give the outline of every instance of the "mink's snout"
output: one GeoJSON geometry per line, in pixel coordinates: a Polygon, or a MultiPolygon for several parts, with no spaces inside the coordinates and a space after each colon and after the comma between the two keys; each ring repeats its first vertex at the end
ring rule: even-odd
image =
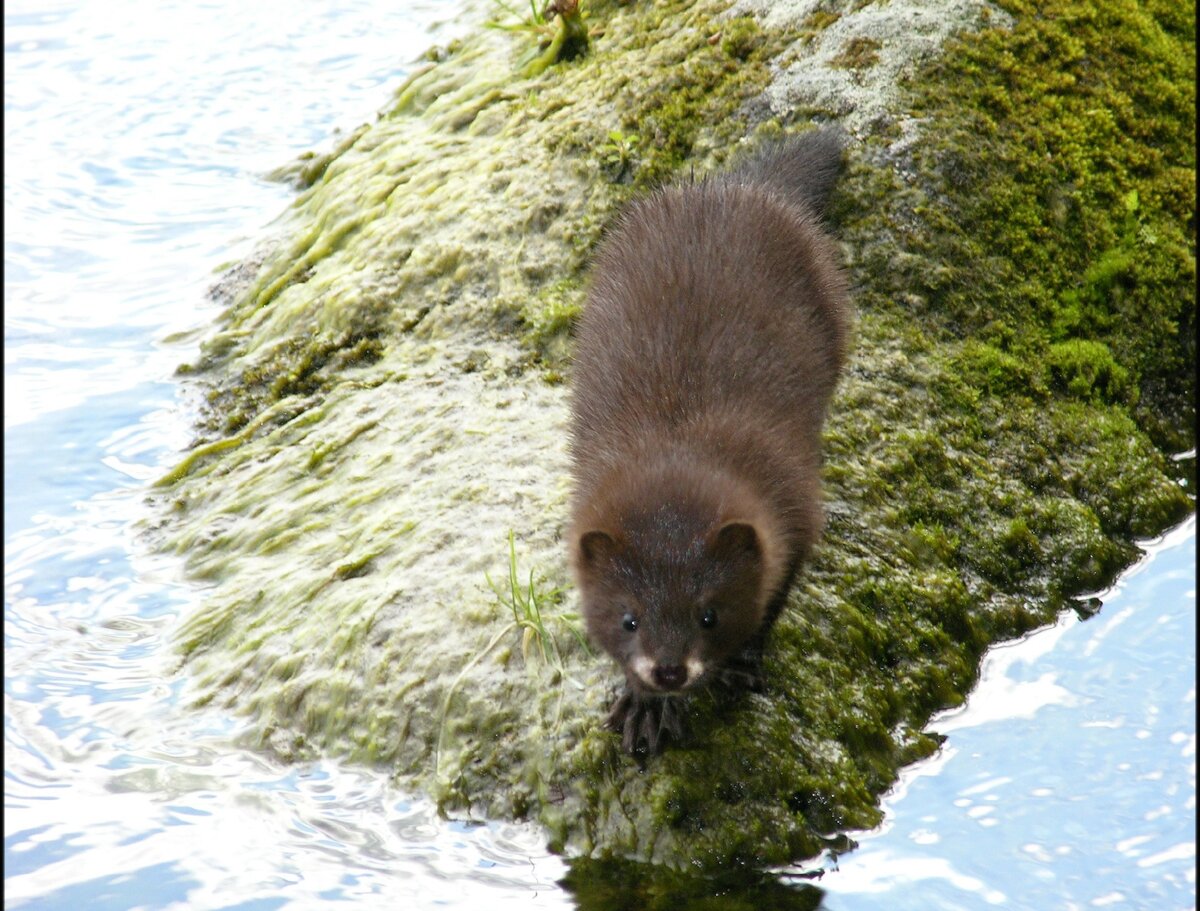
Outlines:
{"type": "Polygon", "coordinates": [[[674,690],[682,688],[687,681],[687,669],[682,665],[655,665],[653,672],[653,678],[656,685],[664,690],[674,690]]]}

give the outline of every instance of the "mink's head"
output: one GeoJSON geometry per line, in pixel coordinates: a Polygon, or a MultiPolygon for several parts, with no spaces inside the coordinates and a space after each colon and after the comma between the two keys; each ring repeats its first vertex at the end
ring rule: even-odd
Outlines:
{"type": "Polygon", "coordinates": [[[631,687],[640,691],[666,693],[686,690],[743,648],[765,623],[767,602],[775,586],[773,531],[724,502],[721,509],[710,509],[694,498],[659,497],[598,521],[577,523],[572,531],[572,560],[581,591],[583,612],[590,637],[622,666],[631,687]]]}

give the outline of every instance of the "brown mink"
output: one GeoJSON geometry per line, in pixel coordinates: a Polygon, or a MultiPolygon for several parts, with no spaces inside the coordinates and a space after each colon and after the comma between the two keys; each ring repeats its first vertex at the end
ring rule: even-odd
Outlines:
{"type": "Polygon", "coordinates": [[[588,633],[625,670],[626,686],[606,721],[630,754],[652,754],[683,733],[679,695],[708,680],[758,689],[763,641],[785,601],[792,578],[819,535],[822,519],[819,483],[821,426],[845,355],[851,310],[835,244],[821,231],[820,218],[841,165],[840,133],[825,128],[780,141],[726,173],[661,189],[625,208],[597,251],[587,303],[578,327],[572,397],[571,452],[574,485],[568,541],[588,633]]]}

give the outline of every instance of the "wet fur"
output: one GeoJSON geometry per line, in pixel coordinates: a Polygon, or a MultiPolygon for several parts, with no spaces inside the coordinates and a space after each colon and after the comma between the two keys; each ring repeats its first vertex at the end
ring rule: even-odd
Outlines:
{"type": "Polygon", "coordinates": [[[579,325],[572,397],[571,451],[574,481],[569,547],[590,637],[624,667],[627,685],[607,720],[630,753],[651,754],[684,734],[678,694],[707,680],[758,689],[764,638],[782,608],[789,586],[821,531],[819,431],[846,352],[850,308],[836,249],[818,222],[840,165],[841,138],[828,130],[777,143],[725,174],[660,190],[626,208],[597,253],[588,301],[579,325]],[[628,614],[638,625],[633,633],[623,628],[628,614]]]}

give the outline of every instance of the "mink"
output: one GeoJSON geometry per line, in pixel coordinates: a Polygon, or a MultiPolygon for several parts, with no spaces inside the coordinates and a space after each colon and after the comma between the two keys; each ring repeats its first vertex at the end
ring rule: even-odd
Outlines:
{"type": "Polygon", "coordinates": [[[822,217],[842,163],[844,134],[826,127],[776,142],[729,171],[661,188],[627,206],[599,244],[578,329],[571,396],[570,453],[573,483],[567,544],[589,637],[622,667],[626,682],[606,721],[627,752],[643,758],[684,737],[681,697],[713,681],[735,689],[762,689],[762,650],[798,569],[808,556],[822,529],[820,436],[827,406],[846,356],[852,311],[836,245],[822,229],[822,217]]]}

